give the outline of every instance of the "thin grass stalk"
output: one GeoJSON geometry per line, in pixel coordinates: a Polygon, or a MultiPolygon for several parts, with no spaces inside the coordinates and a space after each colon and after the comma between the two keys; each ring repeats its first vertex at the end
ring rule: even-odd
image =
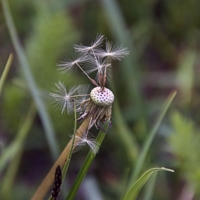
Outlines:
{"type": "Polygon", "coordinates": [[[129,129],[125,123],[120,111],[120,109],[117,101],[115,101],[113,109],[115,111],[114,113],[115,127],[116,127],[119,138],[120,142],[121,141],[124,148],[126,152],[128,159],[131,164],[132,162],[134,166],[135,165],[135,161],[138,155],[138,145],[134,137],[132,132],[129,129]]]}
{"type": "Polygon", "coordinates": [[[8,195],[10,194],[10,190],[12,187],[12,185],[16,176],[19,165],[21,160],[21,156],[23,151],[24,145],[25,140],[31,128],[35,118],[36,112],[35,106],[32,104],[24,121],[24,119],[23,118],[23,123],[17,134],[17,136],[15,140],[13,141],[9,147],[4,150],[8,152],[6,155],[8,155],[7,158],[7,162],[8,160],[10,161],[9,165],[6,170],[4,177],[2,181],[1,192],[3,200],[4,199],[8,199],[8,195]],[[10,154],[10,150],[14,152],[10,154]],[[16,148],[13,148],[13,146],[16,146],[16,148]]]}
{"type": "MultiPolygon", "coordinates": [[[[60,165],[61,169],[62,169],[67,160],[68,160],[69,156],[73,141],[73,137],[66,146],[62,153],[61,153],[59,157],[42,182],[33,196],[32,199],[33,200],[43,199],[44,198],[51,187],[52,185],[53,184],[55,171],[58,165],[60,165]]],[[[88,128],[90,123],[91,117],[89,116],[85,118],[85,119],[76,132],[76,136],[77,136],[81,137],[85,132],[88,128]]],[[[76,141],[77,142],[79,141],[77,140],[76,139],[74,145],[73,150],[76,145],[76,141]]]]}
{"type": "Polygon", "coordinates": [[[29,130],[30,130],[32,124],[35,116],[36,112],[34,105],[31,105],[29,112],[25,121],[23,119],[23,124],[17,134],[15,139],[9,146],[5,148],[0,158],[0,172],[4,168],[9,160],[12,160],[21,148],[29,130]]]}
{"type": "MultiPolygon", "coordinates": [[[[74,199],[77,192],[81,184],[89,169],[96,155],[92,150],[90,150],[78,174],[70,191],[67,197],[66,196],[66,200],[72,200],[74,199]]],[[[108,127],[109,121],[107,121],[104,125],[103,130],[106,130],[104,131],[100,131],[95,141],[98,143],[99,149],[105,137],[108,127]]]]}
{"type": "Polygon", "coordinates": [[[30,66],[27,59],[24,51],[20,43],[17,33],[10,10],[7,0],[1,0],[4,14],[10,35],[15,49],[20,63],[20,65],[24,74],[25,78],[30,90],[30,92],[34,100],[39,114],[43,124],[47,140],[50,148],[51,154],[55,160],[58,154],[58,146],[53,127],[48,114],[47,113],[45,105],[40,95],[39,89],[37,87],[33,76],[30,70],[30,66]]]}
{"type": "Polygon", "coordinates": [[[154,138],[166,113],[174,98],[177,92],[175,91],[173,91],[169,96],[164,104],[163,108],[160,113],[157,120],[150,133],[145,141],[143,148],[136,163],[136,165],[132,174],[130,177],[129,186],[134,185],[132,184],[136,181],[140,174],[146,157],[151,145],[154,138]]]}
{"type": "Polygon", "coordinates": [[[13,188],[14,185],[13,185],[18,172],[19,167],[21,160],[21,159],[23,152],[23,146],[16,154],[15,156],[11,161],[5,172],[1,182],[1,190],[0,188],[1,198],[4,199],[11,199],[12,195],[10,191],[10,188],[13,188]]]}
{"type": "MultiPolygon", "coordinates": [[[[126,124],[121,112],[121,109],[120,111],[118,100],[116,99],[113,105],[114,115],[114,121],[115,127],[118,131],[117,132],[122,145],[126,152],[129,160],[133,165],[133,167],[135,162],[134,162],[138,155],[138,150],[139,148],[134,135],[131,131],[126,124]]],[[[115,87],[112,79],[110,82],[110,85],[115,94],[115,87]]]]}
{"type": "Polygon", "coordinates": [[[7,76],[10,69],[11,63],[12,65],[13,58],[13,54],[10,54],[4,70],[2,75],[0,79],[0,97],[1,95],[5,81],[7,76]]]}

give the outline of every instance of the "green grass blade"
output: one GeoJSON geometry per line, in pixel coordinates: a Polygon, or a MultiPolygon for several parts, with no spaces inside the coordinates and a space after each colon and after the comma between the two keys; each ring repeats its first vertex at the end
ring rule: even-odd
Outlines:
{"type": "Polygon", "coordinates": [[[1,185],[0,190],[2,200],[3,199],[11,199],[12,193],[10,192],[10,188],[13,188],[15,184],[15,181],[17,177],[19,171],[18,171],[22,160],[23,150],[24,150],[24,146],[21,146],[21,147],[18,152],[14,155],[12,160],[9,162],[9,166],[7,167],[5,172],[4,173],[3,177],[1,181],[1,185]]]}
{"type": "Polygon", "coordinates": [[[147,171],[137,180],[135,184],[132,185],[129,191],[128,191],[123,199],[124,200],[135,200],[137,197],[139,193],[139,192],[148,179],[149,179],[154,172],[159,171],[165,171],[174,172],[173,170],[165,168],[153,168],[147,171]]]}
{"type": "Polygon", "coordinates": [[[34,120],[34,119],[36,112],[35,107],[36,106],[32,105],[25,120],[25,122],[23,119],[23,124],[21,128],[17,134],[16,138],[15,139],[8,147],[4,149],[0,158],[0,172],[4,168],[8,161],[13,159],[14,156],[19,152],[23,145],[23,143],[31,127],[34,120]]]}
{"type": "Polygon", "coordinates": [[[32,96],[34,100],[39,114],[43,124],[46,136],[50,149],[53,158],[55,159],[58,155],[58,145],[56,141],[54,130],[48,114],[47,113],[45,105],[40,95],[39,89],[37,87],[33,76],[32,75],[28,61],[24,51],[21,45],[20,44],[16,29],[14,24],[8,4],[7,0],[1,0],[4,13],[9,32],[10,32],[11,38],[15,49],[26,80],[32,96]]]}
{"type": "Polygon", "coordinates": [[[150,180],[149,180],[145,186],[144,191],[143,200],[151,200],[153,199],[153,195],[156,181],[157,177],[157,173],[156,173],[152,175],[150,180]]]}
{"type": "Polygon", "coordinates": [[[121,113],[120,114],[120,109],[117,101],[116,103],[115,101],[113,109],[115,111],[114,114],[114,121],[115,126],[118,131],[117,131],[119,139],[123,146],[126,151],[126,153],[130,162],[134,163],[135,160],[138,155],[138,145],[133,135],[133,134],[130,129],[129,129],[124,121],[124,120],[121,113]]]}
{"type": "Polygon", "coordinates": [[[132,185],[138,177],[140,173],[145,160],[147,154],[154,138],[163,119],[166,113],[174,98],[177,92],[175,91],[171,93],[164,104],[163,108],[160,113],[158,117],[157,121],[147,138],[144,144],[141,154],[139,156],[138,160],[137,160],[135,168],[130,180],[129,185],[132,185]]]}
{"type": "MultiPolygon", "coordinates": [[[[75,196],[76,192],[77,194],[78,189],[84,178],[96,155],[96,154],[93,153],[92,150],[90,150],[86,158],[82,167],[79,172],[73,185],[66,199],[67,200],[73,200],[75,196]]],[[[102,131],[100,131],[96,139],[96,141],[99,145],[99,147],[100,147],[103,141],[106,134],[106,132],[102,131]]],[[[110,121],[106,122],[103,128],[103,129],[107,131],[109,122],[110,121]]]]}
{"type": "Polygon", "coordinates": [[[74,132],[72,137],[73,137],[72,143],[70,151],[69,156],[63,168],[62,173],[62,182],[63,182],[67,172],[70,162],[73,151],[75,139],[76,134],[77,130],[77,120],[76,105],[74,101],[74,132]]]}
{"type": "MultiPolygon", "coordinates": [[[[138,145],[136,141],[135,137],[132,132],[127,125],[124,119],[119,106],[118,100],[116,99],[113,105],[114,114],[113,119],[115,125],[116,133],[118,136],[119,140],[121,143],[126,152],[128,158],[130,162],[134,163],[135,160],[138,155],[138,145]]],[[[110,85],[115,95],[116,92],[115,86],[112,79],[110,82],[110,85]]]]}
{"type": "Polygon", "coordinates": [[[12,63],[13,58],[13,54],[10,54],[10,55],[7,62],[4,70],[2,75],[0,79],[0,97],[2,92],[4,84],[4,83],[6,79],[8,73],[11,65],[12,63]]]}

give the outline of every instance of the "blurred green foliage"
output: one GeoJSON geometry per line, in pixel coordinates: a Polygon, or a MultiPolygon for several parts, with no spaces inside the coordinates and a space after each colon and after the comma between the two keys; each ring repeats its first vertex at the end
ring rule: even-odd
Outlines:
{"type": "MultiPolygon", "coordinates": [[[[46,4],[42,5],[40,1],[40,8],[37,15],[33,25],[33,29],[31,35],[27,41],[26,46],[27,55],[31,65],[32,72],[34,76],[39,87],[43,89],[45,94],[48,98],[49,93],[54,86],[56,82],[60,81],[64,82],[67,87],[80,84],[83,80],[75,74],[68,75],[64,75],[58,72],[56,65],[63,56],[63,55],[67,54],[71,57],[71,50],[74,42],[78,40],[79,36],[78,32],[76,31],[72,21],[68,14],[61,10],[57,10],[51,11],[45,8],[46,4]]],[[[53,122],[56,129],[58,133],[66,133],[66,129],[71,131],[66,134],[72,134],[73,119],[68,117],[67,119],[60,114],[60,112],[55,112],[55,109],[52,104],[49,107],[49,111],[52,117],[53,122]]],[[[66,141],[62,145],[62,138],[60,141],[62,148],[66,141]]]]}
{"type": "MultiPolygon", "coordinates": [[[[71,55],[70,51],[74,42],[78,40],[79,35],[74,26],[72,20],[65,11],[57,9],[52,12],[50,8],[46,7],[46,3],[38,2],[36,3],[32,2],[28,5],[32,11],[35,10],[35,18],[32,17],[33,22],[31,25],[27,36],[29,36],[26,40],[25,50],[30,64],[32,73],[36,80],[37,84],[41,89],[41,94],[49,100],[49,93],[54,86],[54,84],[60,80],[68,86],[81,83],[81,77],[75,79],[75,75],[68,76],[57,72],[56,64],[66,53],[71,55]]],[[[6,122],[12,130],[16,130],[19,120],[18,116],[22,113],[26,112],[26,109],[23,105],[30,100],[25,90],[12,85],[7,85],[5,91],[5,99],[2,108],[2,113],[6,122]],[[16,110],[13,116],[12,110],[16,110]]],[[[72,130],[73,120],[71,117],[67,119],[57,111],[57,113],[52,105],[47,102],[49,106],[49,111],[52,115],[54,125],[59,133],[66,133],[65,130],[72,130]]],[[[22,0],[21,5],[19,1],[16,7],[16,1],[12,4],[15,9],[12,13],[17,24],[23,25],[20,22],[26,23],[26,27],[30,23],[30,19],[26,22],[21,19],[15,18],[15,13],[18,17],[20,9],[29,9],[22,0]]],[[[61,146],[64,146],[65,141],[63,145],[61,139],[61,146]]],[[[21,71],[19,67],[18,73],[21,71]]],[[[26,83],[22,83],[23,87],[26,83]]],[[[71,134],[71,131],[70,132],[66,134],[71,134]]]]}
{"type": "MultiPolygon", "coordinates": [[[[172,178],[167,176],[158,176],[160,186],[154,188],[153,199],[174,199],[185,192],[183,185],[190,187],[195,198],[200,198],[200,180],[198,147],[199,141],[199,128],[200,116],[198,111],[200,107],[199,83],[199,64],[200,14],[199,9],[200,1],[196,0],[173,1],[169,0],[144,0],[140,1],[118,0],[102,1],[57,1],[51,0],[43,1],[9,0],[9,3],[17,31],[31,67],[31,71],[40,90],[40,94],[44,100],[56,131],[60,149],[64,147],[69,139],[68,135],[73,133],[73,126],[74,120],[73,115],[62,114],[51,104],[52,99],[48,96],[55,83],[61,80],[67,87],[86,83],[80,73],[60,74],[57,70],[56,64],[65,56],[70,57],[73,51],[73,43],[91,44],[97,33],[102,33],[110,40],[128,47],[130,54],[121,64],[115,63],[112,71],[113,87],[115,91],[115,98],[117,103],[113,112],[113,127],[108,134],[95,161],[91,173],[99,183],[99,189],[107,199],[117,199],[125,190],[127,181],[135,166],[134,162],[139,154],[129,151],[133,150],[139,153],[150,131],[157,119],[157,114],[168,94],[175,88],[178,92],[175,101],[171,107],[172,111],[176,108],[179,112],[171,112],[170,121],[166,120],[159,130],[156,139],[151,148],[143,168],[165,164],[176,170],[172,178]],[[130,143],[127,147],[127,137],[129,142],[134,141],[136,145],[132,149],[130,143]]],[[[19,163],[13,176],[12,195],[8,198],[22,199],[30,197],[52,163],[40,118],[36,114],[34,123],[27,136],[25,144],[19,157],[19,163]]],[[[22,125],[21,121],[26,116],[32,100],[16,56],[15,57],[6,84],[3,89],[3,93],[0,97],[0,155],[7,146],[14,140],[15,136],[22,125]]],[[[0,41],[1,45],[0,52],[0,72],[2,72],[9,54],[14,51],[8,32],[3,12],[0,12],[0,41]]],[[[70,172],[69,180],[73,179],[82,162],[85,152],[84,150],[73,155],[70,172]]],[[[5,179],[6,170],[0,173],[0,178],[5,179]]]]}
{"type": "Polygon", "coordinates": [[[171,121],[173,130],[169,138],[169,141],[171,145],[171,150],[175,157],[175,162],[177,162],[177,167],[180,168],[182,176],[195,191],[199,196],[200,194],[200,167],[199,169],[200,161],[200,156],[198,150],[200,141],[200,137],[199,130],[194,123],[194,122],[189,119],[187,119],[177,112],[173,112],[171,115],[171,121]]]}
{"type": "Polygon", "coordinates": [[[19,115],[20,117],[19,113],[24,113],[26,112],[26,108],[24,106],[29,98],[27,96],[25,91],[18,87],[12,84],[7,84],[5,88],[4,86],[4,100],[1,106],[2,106],[1,111],[2,116],[5,116],[1,119],[3,120],[2,126],[3,130],[4,128],[14,134],[18,127],[20,120],[19,115]]]}

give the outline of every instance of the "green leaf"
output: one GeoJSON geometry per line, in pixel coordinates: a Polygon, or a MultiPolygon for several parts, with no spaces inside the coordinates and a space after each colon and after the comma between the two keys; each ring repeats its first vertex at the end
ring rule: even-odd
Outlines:
{"type": "Polygon", "coordinates": [[[174,172],[174,170],[168,169],[163,167],[161,168],[154,168],[150,169],[147,171],[137,180],[126,194],[124,198],[122,199],[125,200],[135,200],[137,197],[139,193],[139,192],[148,179],[149,179],[154,172],[159,171],[165,171],[174,172]]]}

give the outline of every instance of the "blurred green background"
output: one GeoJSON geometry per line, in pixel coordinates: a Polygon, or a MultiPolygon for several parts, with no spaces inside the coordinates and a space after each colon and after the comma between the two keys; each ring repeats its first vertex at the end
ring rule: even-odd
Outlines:
{"type": "MultiPolygon", "coordinates": [[[[153,142],[142,170],[143,171],[155,166],[172,168],[176,173],[159,173],[156,178],[150,180],[140,194],[139,199],[168,200],[174,199],[183,200],[200,199],[200,156],[199,152],[200,136],[200,116],[199,112],[200,102],[199,88],[200,82],[199,54],[200,46],[200,0],[140,0],[102,0],[96,1],[86,0],[82,1],[52,0],[41,1],[37,0],[9,0],[9,4],[19,38],[29,64],[32,75],[38,87],[52,126],[51,130],[54,136],[54,146],[48,142],[48,131],[44,130],[44,125],[40,115],[35,108],[29,86],[9,33],[2,6],[0,6],[0,74],[2,74],[10,53],[14,53],[14,59],[0,98],[0,194],[4,200],[16,199],[30,199],[36,189],[53,163],[55,159],[69,141],[69,135],[73,133],[74,116],[61,113],[53,107],[49,93],[56,82],[60,80],[68,87],[75,85],[89,83],[78,70],[69,74],[62,74],[57,71],[56,63],[65,57],[69,57],[74,53],[73,44],[80,44],[88,45],[93,41],[98,33],[105,35],[109,40],[127,47],[130,53],[122,62],[113,62],[112,74],[113,88],[115,94],[115,101],[113,111],[113,126],[109,131],[105,140],[88,174],[77,195],[77,199],[95,200],[102,199],[119,199],[125,190],[129,175],[133,171],[143,144],[155,122],[165,100],[173,90],[177,90],[177,95],[162,123],[153,142]]],[[[83,162],[88,149],[85,148],[74,154],[67,177],[67,184],[62,187],[63,194],[67,192],[83,162]]],[[[97,131],[95,129],[91,131],[95,135],[97,131]]],[[[64,199],[62,194],[60,199],[64,199]]]]}

